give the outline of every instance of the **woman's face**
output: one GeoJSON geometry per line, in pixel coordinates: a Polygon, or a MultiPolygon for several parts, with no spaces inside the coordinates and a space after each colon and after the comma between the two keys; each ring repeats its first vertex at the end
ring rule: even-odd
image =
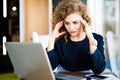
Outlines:
{"type": "Polygon", "coordinates": [[[64,23],[65,27],[70,35],[74,37],[81,35],[80,34],[83,30],[83,26],[81,22],[80,23],[81,17],[78,13],[73,13],[69,15],[64,19],[64,23]]]}

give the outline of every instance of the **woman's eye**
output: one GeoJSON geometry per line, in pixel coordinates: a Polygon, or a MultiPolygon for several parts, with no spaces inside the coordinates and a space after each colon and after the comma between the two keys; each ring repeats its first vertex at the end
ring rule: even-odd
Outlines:
{"type": "Polygon", "coordinates": [[[78,22],[73,22],[74,24],[78,24],[78,22]]]}
{"type": "Polygon", "coordinates": [[[66,21],[65,25],[69,25],[68,21],[67,23],[66,21]]]}

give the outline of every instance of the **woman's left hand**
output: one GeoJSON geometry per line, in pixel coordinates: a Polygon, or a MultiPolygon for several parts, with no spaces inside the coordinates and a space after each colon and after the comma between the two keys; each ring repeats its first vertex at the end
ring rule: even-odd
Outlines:
{"type": "Polygon", "coordinates": [[[87,36],[89,40],[90,52],[90,54],[94,54],[94,53],[97,48],[97,41],[98,40],[94,39],[91,28],[90,27],[85,20],[81,17],[81,22],[83,25],[87,36]]]}
{"type": "Polygon", "coordinates": [[[84,27],[85,33],[86,31],[87,37],[90,39],[88,40],[93,40],[94,38],[92,34],[91,26],[89,25],[88,24],[81,16],[81,20],[80,20],[84,27]]]}

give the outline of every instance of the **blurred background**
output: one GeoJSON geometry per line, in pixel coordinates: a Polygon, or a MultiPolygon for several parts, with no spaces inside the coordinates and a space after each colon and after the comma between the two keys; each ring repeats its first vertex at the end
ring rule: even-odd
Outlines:
{"type": "MultiPolygon", "coordinates": [[[[0,72],[6,72],[13,71],[13,67],[11,63],[7,53],[4,47],[4,45],[3,43],[7,41],[12,42],[31,42],[32,40],[32,33],[35,32],[36,32],[41,35],[45,34],[46,35],[51,33],[52,32],[51,17],[53,10],[60,0],[0,0],[0,72]]],[[[106,43],[106,34],[108,31],[112,31],[115,34],[119,35],[120,33],[120,9],[119,11],[120,5],[120,1],[118,0],[82,0],[87,6],[89,13],[92,19],[92,21],[93,31],[102,35],[103,35],[105,42],[105,51],[106,61],[110,62],[109,61],[109,57],[107,48],[106,43]]],[[[109,67],[111,66],[106,66],[109,67]]]]}

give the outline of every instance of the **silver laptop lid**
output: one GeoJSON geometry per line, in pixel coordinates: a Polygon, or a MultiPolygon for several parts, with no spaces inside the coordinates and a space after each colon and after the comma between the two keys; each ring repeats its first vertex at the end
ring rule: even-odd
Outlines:
{"type": "Polygon", "coordinates": [[[53,80],[55,79],[51,68],[49,60],[47,54],[43,49],[41,44],[39,43],[32,43],[26,42],[28,43],[23,42],[25,43],[21,42],[6,42],[5,45],[8,52],[8,54],[13,65],[15,73],[16,73],[19,78],[22,78],[32,80],[53,80]]]}

